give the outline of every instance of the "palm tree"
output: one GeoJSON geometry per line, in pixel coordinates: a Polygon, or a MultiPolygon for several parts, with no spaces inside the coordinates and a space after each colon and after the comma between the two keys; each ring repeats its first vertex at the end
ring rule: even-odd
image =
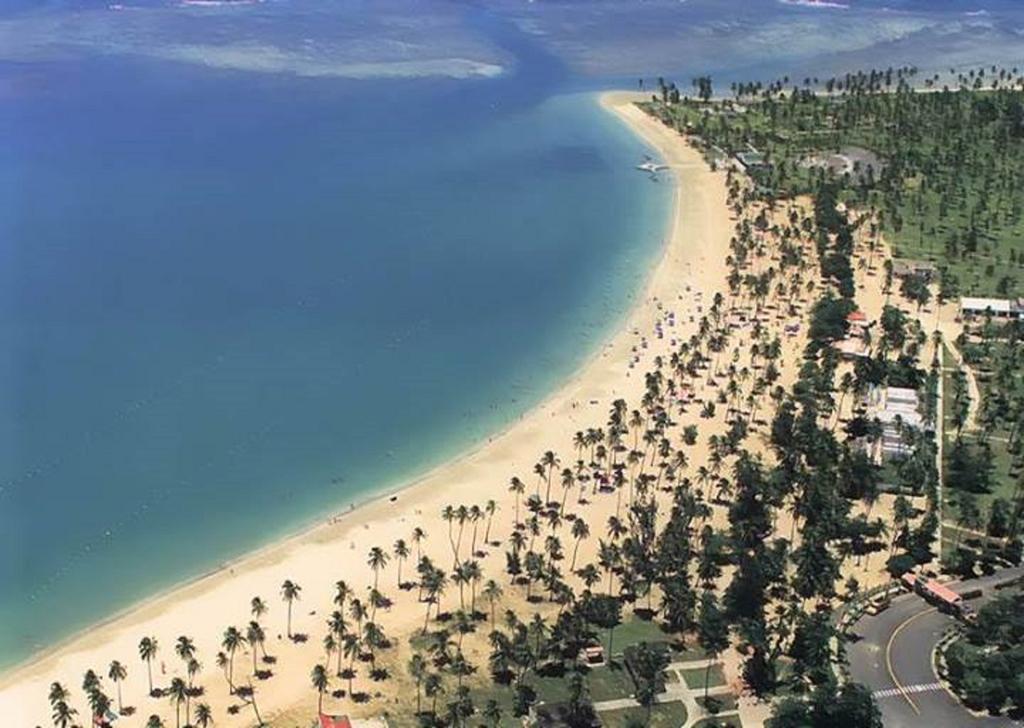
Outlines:
{"type": "Polygon", "coordinates": [[[489,499],[485,505],[484,511],[487,515],[487,522],[484,537],[484,542],[489,545],[490,541],[489,537],[493,519],[495,513],[498,509],[497,503],[493,499],[489,499]]]}
{"type": "Polygon", "coordinates": [[[343,655],[349,659],[349,666],[345,675],[348,682],[348,694],[352,696],[352,682],[356,674],[354,666],[355,660],[361,655],[361,641],[359,635],[354,633],[347,633],[343,641],[342,647],[343,655]]]}
{"type": "Polygon", "coordinates": [[[322,708],[323,694],[327,691],[329,684],[329,679],[327,671],[323,665],[317,664],[313,669],[311,675],[311,680],[313,687],[317,690],[318,696],[318,715],[322,713],[322,708]]]}
{"type": "Polygon", "coordinates": [[[417,691],[416,700],[416,714],[419,715],[421,710],[422,684],[427,672],[427,664],[422,655],[418,653],[414,653],[409,662],[408,667],[408,671],[415,682],[417,691]]]}
{"type": "Polygon", "coordinates": [[[427,697],[432,698],[432,705],[431,712],[436,715],[437,705],[436,705],[438,696],[443,692],[443,687],[442,676],[438,673],[428,673],[424,679],[424,691],[427,697]]]}
{"type": "Polygon", "coordinates": [[[188,715],[192,693],[192,689],[195,677],[201,670],[201,665],[197,659],[193,658],[188,661],[186,668],[188,677],[188,686],[189,690],[188,695],[188,699],[186,702],[186,714],[188,715]]]}
{"type": "Polygon", "coordinates": [[[410,550],[404,539],[398,539],[394,544],[393,551],[397,564],[397,584],[400,589],[402,586],[401,572],[403,561],[410,555],[410,550]]]}
{"type": "Polygon", "coordinates": [[[247,628],[246,637],[250,645],[252,653],[253,675],[256,676],[257,672],[257,657],[258,649],[265,644],[266,635],[263,629],[259,623],[254,620],[249,623],[247,628]]]}
{"type": "Polygon", "coordinates": [[[515,515],[514,522],[517,527],[520,522],[520,507],[521,495],[525,490],[525,485],[518,477],[512,476],[508,490],[515,494],[515,515]]]}
{"type": "Polygon", "coordinates": [[[65,700],[61,699],[54,702],[52,716],[54,724],[58,728],[68,728],[78,711],[68,706],[65,700]]]}
{"type": "Polygon", "coordinates": [[[351,594],[351,589],[344,580],[340,580],[335,583],[335,594],[332,601],[336,605],[338,609],[344,611],[346,601],[351,594]]]}
{"type": "Polygon", "coordinates": [[[252,617],[258,621],[269,611],[269,607],[262,598],[258,596],[254,596],[251,600],[250,604],[252,617]]]}
{"type": "Polygon", "coordinates": [[[62,701],[66,701],[70,696],[69,692],[60,682],[53,682],[50,687],[48,695],[48,699],[51,707],[62,701]]]}
{"type": "Polygon", "coordinates": [[[571,531],[572,535],[575,539],[573,554],[570,566],[570,571],[575,570],[575,566],[578,550],[580,545],[583,540],[589,537],[590,533],[589,527],[583,519],[578,517],[573,523],[571,531]]]}
{"type": "Polygon", "coordinates": [[[200,703],[196,705],[195,720],[196,728],[208,728],[208,726],[214,722],[211,709],[209,705],[205,703],[200,703]]]}
{"type": "MultiPolygon", "coordinates": [[[[328,626],[332,635],[336,635],[336,645],[340,646],[343,642],[346,631],[346,626],[344,614],[341,610],[335,610],[332,614],[328,621],[328,626]]],[[[339,648],[338,655],[338,660],[337,673],[340,677],[341,671],[341,651],[339,648]]]]}
{"type": "Polygon", "coordinates": [[[287,578],[283,583],[281,589],[282,598],[287,604],[287,635],[290,640],[292,637],[291,626],[292,608],[293,602],[300,598],[301,586],[287,578]]]}
{"type": "Polygon", "coordinates": [[[234,695],[235,691],[233,683],[233,662],[235,653],[239,647],[246,643],[246,639],[237,628],[233,626],[229,626],[224,633],[221,645],[228,652],[228,678],[230,693],[234,695]]]}
{"type": "Polygon", "coordinates": [[[165,728],[165,725],[161,718],[157,715],[151,715],[148,719],[146,723],[146,728],[165,728]]]}
{"type": "Polygon", "coordinates": [[[231,679],[228,672],[230,665],[230,661],[228,655],[223,651],[219,651],[216,656],[216,665],[222,669],[225,679],[229,685],[229,689],[232,693],[233,691],[231,684],[231,679]]]}
{"type": "MultiPolygon", "coordinates": [[[[176,728],[180,728],[180,706],[188,699],[188,689],[185,681],[178,677],[172,679],[168,692],[172,703],[175,707],[176,717],[176,728]]],[[[186,723],[189,723],[189,717],[186,713],[186,723]]]]}
{"type": "Polygon", "coordinates": [[[146,663],[149,687],[149,694],[153,694],[153,684],[152,679],[151,664],[158,651],[158,643],[156,637],[144,637],[139,644],[139,654],[141,659],[146,663]]]}
{"type": "Polygon", "coordinates": [[[489,601],[491,616],[491,627],[493,632],[495,628],[495,607],[496,603],[501,597],[503,592],[501,587],[494,579],[490,579],[486,583],[481,593],[489,601]]]}
{"type": "Polygon", "coordinates": [[[196,649],[193,640],[186,636],[180,636],[177,640],[175,646],[175,652],[182,661],[186,663],[195,656],[196,649]]]}
{"type": "Polygon", "coordinates": [[[417,526],[414,529],[412,533],[412,542],[416,545],[417,553],[417,563],[422,557],[421,548],[421,544],[426,538],[427,534],[422,528],[417,526]]]}
{"type": "Polygon", "coordinates": [[[123,712],[122,705],[122,699],[121,682],[127,677],[127,669],[119,661],[115,660],[109,665],[108,676],[115,684],[117,689],[118,707],[118,713],[123,712]]]}
{"type": "Polygon", "coordinates": [[[389,559],[388,555],[379,547],[375,546],[370,551],[367,563],[373,571],[374,575],[374,581],[373,588],[377,590],[378,584],[379,573],[387,563],[389,559]]]}

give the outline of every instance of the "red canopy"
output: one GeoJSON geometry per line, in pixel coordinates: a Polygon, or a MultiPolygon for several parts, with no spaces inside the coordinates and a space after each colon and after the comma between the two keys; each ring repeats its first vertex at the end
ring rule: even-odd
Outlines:
{"type": "Polygon", "coordinates": [[[351,722],[347,716],[331,716],[320,713],[320,722],[321,728],[351,728],[351,722]]]}

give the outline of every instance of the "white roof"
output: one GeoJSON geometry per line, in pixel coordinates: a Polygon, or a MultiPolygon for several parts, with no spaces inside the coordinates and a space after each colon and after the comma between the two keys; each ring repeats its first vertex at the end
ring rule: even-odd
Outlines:
{"type": "Polygon", "coordinates": [[[916,389],[895,387],[888,387],[886,390],[886,399],[907,402],[917,402],[918,398],[918,394],[916,389]]]}
{"type": "Polygon", "coordinates": [[[1013,306],[1013,302],[1007,299],[1003,299],[972,297],[965,297],[961,299],[961,308],[965,310],[979,311],[983,312],[990,309],[995,313],[1010,313],[1013,306]]]}

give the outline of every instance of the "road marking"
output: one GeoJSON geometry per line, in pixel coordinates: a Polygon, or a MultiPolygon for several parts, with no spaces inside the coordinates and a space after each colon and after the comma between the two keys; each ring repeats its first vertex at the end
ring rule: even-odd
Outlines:
{"type": "Polygon", "coordinates": [[[898,692],[905,698],[916,714],[920,715],[920,710],[905,688],[900,682],[896,676],[892,666],[891,655],[891,648],[894,641],[900,631],[913,621],[918,618],[936,611],[936,608],[931,608],[913,615],[909,617],[896,628],[891,635],[886,646],[885,654],[886,658],[886,667],[893,682],[896,686],[898,692]]]}
{"type": "Polygon", "coordinates": [[[874,698],[884,698],[893,697],[898,695],[918,693],[936,691],[944,689],[942,684],[938,682],[922,684],[873,691],[874,698]]]}

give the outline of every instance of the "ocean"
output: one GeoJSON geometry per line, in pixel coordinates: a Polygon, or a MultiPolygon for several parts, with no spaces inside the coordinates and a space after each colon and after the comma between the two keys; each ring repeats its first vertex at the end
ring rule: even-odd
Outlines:
{"type": "Polygon", "coordinates": [[[405,481],[507,425],[557,387],[597,347],[626,312],[660,249],[670,192],[632,169],[647,150],[587,94],[571,93],[559,63],[527,48],[518,48],[518,72],[493,79],[360,80],[252,73],[143,58],[92,58],[3,69],[19,82],[0,110],[0,134],[16,143],[0,147],[0,663],[10,664],[150,594],[405,481]]]}

